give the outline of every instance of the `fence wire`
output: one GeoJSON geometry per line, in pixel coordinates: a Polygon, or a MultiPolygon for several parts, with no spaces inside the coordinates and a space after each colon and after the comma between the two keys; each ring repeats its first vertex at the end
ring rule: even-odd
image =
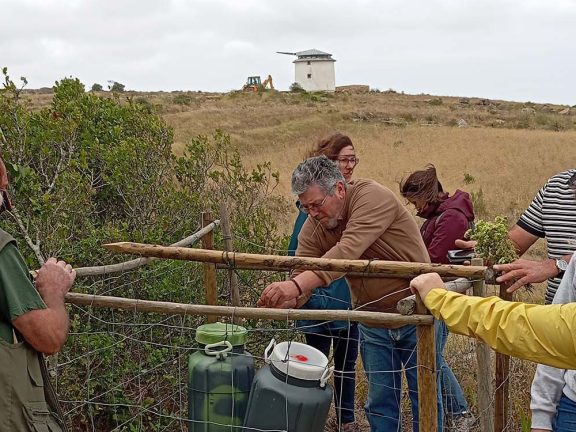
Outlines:
{"type": "MultiPolygon", "coordinates": [[[[71,330],[68,342],[57,358],[56,366],[51,369],[70,429],[76,431],[188,431],[191,424],[198,424],[198,420],[188,420],[188,365],[190,356],[199,351],[195,338],[196,329],[207,321],[202,316],[175,316],[74,306],[70,309],[71,330]]],[[[205,303],[200,265],[194,263],[160,260],[133,272],[87,278],[80,282],[78,289],[85,293],[187,303],[205,303]]],[[[445,358],[458,381],[475,422],[469,430],[480,431],[479,417],[486,414],[479,411],[476,392],[478,367],[474,339],[450,334],[445,351],[445,358]]],[[[270,340],[304,342],[313,324],[297,325],[291,321],[271,321],[246,318],[240,323],[248,329],[246,350],[254,359],[257,369],[265,366],[263,351],[270,340]]],[[[529,384],[534,372],[532,363],[511,359],[509,380],[510,397],[506,431],[523,430],[529,422],[529,384]]],[[[283,272],[260,272],[235,270],[239,278],[243,306],[253,306],[266,283],[286,277],[283,272]]],[[[410,430],[412,417],[409,391],[404,378],[391,385],[379,387],[377,379],[371,391],[396,399],[400,407],[403,430],[410,430]]],[[[355,418],[361,430],[370,431],[364,407],[370,386],[359,355],[355,370],[355,396],[353,408],[355,418]]],[[[401,375],[412,372],[418,365],[414,363],[407,367],[387,362],[398,367],[372,368],[370,375],[401,375]]],[[[230,294],[226,272],[218,272],[219,299],[222,304],[229,304],[230,294]]],[[[408,359],[416,357],[416,350],[397,347],[395,353],[408,359]]],[[[200,421],[204,429],[209,422],[214,426],[227,426],[227,431],[242,430],[239,425],[200,421]]],[[[333,403],[328,415],[327,430],[332,430],[337,423],[333,403]]],[[[286,412],[285,423],[276,429],[245,429],[250,430],[287,431],[292,412],[286,412]]],[[[539,293],[523,293],[523,300],[529,301],[539,299],[539,293]]],[[[354,338],[343,338],[348,347],[359,342],[354,338]]],[[[334,365],[334,349],[328,353],[329,364],[334,365]]],[[[351,371],[335,371],[346,380],[351,371]]],[[[444,421],[450,427],[452,420],[447,412],[444,421]]],[[[387,415],[369,412],[373,418],[387,415]]],[[[320,289],[314,295],[326,296],[320,289]]]]}

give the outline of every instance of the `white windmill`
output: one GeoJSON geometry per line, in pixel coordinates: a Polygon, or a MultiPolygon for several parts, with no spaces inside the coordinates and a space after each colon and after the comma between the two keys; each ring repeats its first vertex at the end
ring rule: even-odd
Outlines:
{"type": "Polygon", "coordinates": [[[332,58],[332,54],[320,51],[316,49],[312,49],[304,51],[292,53],[288,52],[277,52],[280,54],[284,54],[297,56],[297,59],[292,62],[295,64],[295,82],[299,84],[305,91],[335,91],[335,71],[334,64],[336,60],[332,58]]]}

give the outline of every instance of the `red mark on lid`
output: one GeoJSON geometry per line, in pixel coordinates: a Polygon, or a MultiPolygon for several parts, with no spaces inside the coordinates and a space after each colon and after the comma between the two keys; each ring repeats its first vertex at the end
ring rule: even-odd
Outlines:
{"type": "Polygon", "coordinates": [[[308,361],[308,357],[304,355],[299,354],[297,355],[292,355],[290,356],[298,361],[302,362],[306,362],[308,361]]]}

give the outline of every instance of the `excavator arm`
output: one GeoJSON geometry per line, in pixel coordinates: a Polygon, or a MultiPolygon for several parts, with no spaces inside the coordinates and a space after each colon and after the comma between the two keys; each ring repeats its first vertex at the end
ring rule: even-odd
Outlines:
{"type": "Polygon", "coordinates": [[[269,76],[262,82],[262,86],[266,89],[268,85],[268,88],[272,90],[274,89],[272,76],[271,75],[267,75],[269,76]]]}

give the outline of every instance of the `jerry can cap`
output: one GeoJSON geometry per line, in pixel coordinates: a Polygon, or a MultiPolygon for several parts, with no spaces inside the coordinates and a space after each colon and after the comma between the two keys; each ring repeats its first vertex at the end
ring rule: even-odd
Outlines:
{"type": "Polygon", "coordinates": [[[327,357],[319,350],[309,345],[293,341],[287,342],[275,343],[277,342],[273,339],[265,350],[264,356],[267,363],[271,364],[281,372],[292,377],[304,380],[319,381],[322,388],[333,373],[333,368],[329,367],[327,357]]]}
{"type": "Polygon", "coordinates": [[[224,341],[228,341],[233,346],[240,346],[245,344],[247,339],[247,329],[238,325],[227,323],[218,322],[216,323],[205,324],[198,327],[196,331],[195,339],[197,342],[205,345],[212,344],[224,341]]]}

